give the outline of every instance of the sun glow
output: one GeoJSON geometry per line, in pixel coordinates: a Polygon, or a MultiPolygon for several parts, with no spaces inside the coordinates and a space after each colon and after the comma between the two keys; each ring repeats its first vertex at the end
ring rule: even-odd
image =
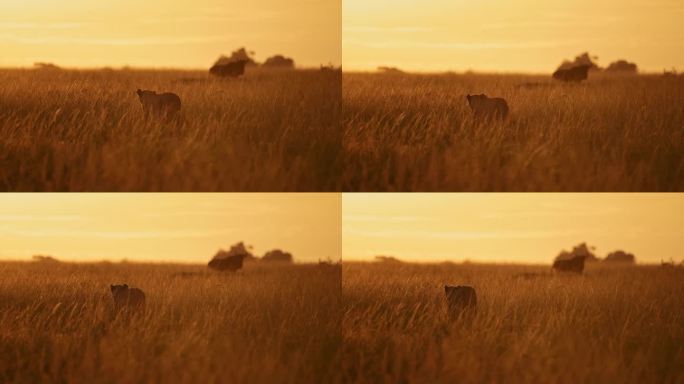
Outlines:
{"type": "Polygon", "coordinates": [[[684,67],[684,29],[680,26],[684,15],[684,2],[673,0],[646,1],[640,0],[587,0],[571,1],[553,0],[541,2],[532,0],[509,1],[505,0],[462,1],[444,0],[420,1],[416,0],[345,0],[343,4],[343,44],[345,69],[369,70],[381,66],[394,66],[413,71],[473,70],[486,71],[551,72],[562,60],[586,51],[599,56],[599,64],[605,66],[619,58],[636,62],[643,70],[661,72],[663,68],[684,67]]]}
{"type": "Polygon", "coordinates": [[[244,46],[256,52],[256,59],[261,62],[271,55],[282,54],[293,57],[299,66],[308,66],[341,62],[341,5],[335,1],[319,0],[315,1],[299,0],[284,2],[280,0],[259,0],[248,2],[232,0],[185,0],[175,1],[151,0],[143,2],[130,0],[102,1],[69,0],[61,1],[33,0],[7,1],[0,2],[0,45],[4,48],[0,66],[29,66],[36,62],[49,62],[68,67],[93,67],[110,66],[206,68],[220,55],[244,46]]]}
{"type": "Polygon", "coordinates": [[[61,260],[91,261],[108,260],[117,261],[123,259],[145,261],[205,262],[219,249],[241,241],[254,246],[254,253],[259,256],[267,251],[277,248],[293,253],[296,262],[316,262],[320,259],[340,260],[340,196],[333,194],[264,194],[254,193],[204,194],[200,193],[182,194],[19,194],[0,195],[0,258],[25,260],[36,254],[49,255],[61,260]]]}
{"type": "Polygon", "coordinates": [[[370,260],[377,255],[386,255],[413,261],[457,261],[548,263],[562,250],[584,242],[596,247],[597,257],[619,249],[636,254],[638,262],[652,263],[670,259],[681,260],[680,246],[684,225],[684,196],[673,194],[553,194],[547,193],[533,194],[346,194],[343,198],[343,260],[370,260]]]}

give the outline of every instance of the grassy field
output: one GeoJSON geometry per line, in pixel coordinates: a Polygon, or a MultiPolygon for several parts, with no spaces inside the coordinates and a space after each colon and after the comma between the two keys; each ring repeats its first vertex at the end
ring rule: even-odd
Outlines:
{"type": "Polygon", "coordinates": [[[684,377],[684,269],[665,270],[658,267],[601,267],[590,265],[584,276],[553,276],[549,267],[479,265],[355,264],[343,265],[343,380],[347,382],[380,383],[682,383],[684,377]],[[450,322],[447,316],[443,285],[473,285],[478,295],[478,310],[470,322],[450,322]],[[539,275],[523,277],[522,273],[539,275]]]}
{"type": "Polygon", "coordinates": [[[432,75],[345,73],[343,77],[343,118],[345,166],[342,182],[345,191],[684,191],[684,77],[590,75],[589,80],[581,84],[561,84],[546,76],[455,74],[432,75]],[[466,94],[480,94],[507,99],[511,112],[506,122],[475,122],[466,100],[466,94]]]}
{"type": "Polygon", "coordinates": [[[245,77],[235,80],[214,80],[205,72],[110,70],[89,71],[43,70],[0,70],[0,190],[7,191],[329,191],[340,189],[341,145],[341,82],[339,72],[312,70],[291,71],[263,70],[248,71],[245,77]],[[145,120],[136,92],[137,88],[176,93],[182,98],[182,123],[174,124],[145,120]]]}
{"type": "Polygon", "coordinates": [[[270,266],[247,264],[244,270],[234,275],[212,272],[202,266],[119,264],[0,263],[0,298],[0,383],[52,382],[61,383],[112,382],[205,383],[231,382],[268,383],[339,382],[340,374],[341,334],[340,268],[314,265],[270,266]],[[148,297],[145,312],[129,316],[115,315],[109,285],[124,282],[143,289],[148,297]]]}

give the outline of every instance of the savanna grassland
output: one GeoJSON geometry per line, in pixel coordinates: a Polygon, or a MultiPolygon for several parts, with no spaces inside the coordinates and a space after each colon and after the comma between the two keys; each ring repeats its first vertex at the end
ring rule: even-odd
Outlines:
{"type": "Polygon", "coordinates": [[[343,265],[343,380],[347,382],[379,383],[682,383],[684,377],[684,269],[652,267],[602,267],[590,265],[583,275],[554,275],[544,266],[484,265],[361,264],[351,263],[343,265]],[[444,284],[473,286],[477,290],[478,307],[471,318],[452,321],[448,318],[444,293],[444,284]]]}
{"type": "Polygon", "coordinates": [[[345,169],[342,179],[344,191],[684,191],[684,77],[602,75],[591,73],[588,80],[580,84],[563,84],[544,76],[464,74],[392,74],[344,73],[343,78],[343,118],[345,169]],[[480,94],[507,99],[511,114],[506,121],[478,121],[474,119],[466,100],[466,94],[480,94]]]}
{"type": "Polygon", "coordinates": [[[7,191],[329,191],[341,189],[339,179],[341,143],[341,81],[339,71],[249,69],[244,77],[237,79],[213,79],[207,72],[122,70],[9,70],[0,70],[0,190],[7,191]],[[145,120],[136,92],[138,88],[178,94],[182,100],[181,115],[177,122],[165,122],[158,119],[145,120]]]}
{"type": "Polygon", "coordinates": [[[341,345],[341,268],[328,265],[265,266],[249,263],[237,274],[210,272],[206,267],[185,265],[8,263],[0,263],[0,373],[1,383],[55,382],[74,383],[154,382],[163,383],[274,383],[339,382],[341,345]],[[125,283],[145,290],[147,304],[143,312],[115,313],[109,285],[125,283]]]}

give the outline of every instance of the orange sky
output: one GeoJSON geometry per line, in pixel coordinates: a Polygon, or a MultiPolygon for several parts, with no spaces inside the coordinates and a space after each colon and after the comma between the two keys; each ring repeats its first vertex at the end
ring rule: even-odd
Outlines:
{"type": "Polygon", "coordinates": [[[658,262],[672,258],[677,261],[683,260],[682,243],[684,236],[684,194],[553,194],[547,193],[533,194],[467,194],[463,193],[443,194],[344,194],[343,199],[343,260],[370,260],[377,255],[388,255],[409,261],[455,261],[541,263],[550,263],[560,250],[585,242],[596,247],[597,256],[602,257],[614,250],[621,249],[635,254],[639,262],[658,262]]]}
{"type": "Polygon", "coordinates": [[[262,61],[271,55],[282,54],[293,57],[299,66],[316,66],[330,62],[338,65],[341,61],[341,6],[339,1],[323,0],[171,0],[144,0],[1,0],[0,5],[0,66],[29,66],[38,61],[50,62],[69,67],[90,67],[113,66],[207,68],[221,55],[243,46],[255,51],[257,60],[262,61]]]}
{"type": "Polygon", "coordinates": [[[549,73],[553,71],[564,58],[571,58],[586,51],[599,56],[599,64],[603,66],[622,58],[636,62],[643,70],[661,72],[665,68],[677,67],[684,70],[684,1],[680,0],[476,0],[343,0],[343,64],[346,70],[367,70],[382,66],[396,66],[406,70],[421,71],[464,70],[549,73]]]}
{"type": "Polygon", "coordinates": [[[272,249],[279,248],[292,253],[297,262],[316,262],[320,259],[340,260],[340,194],[280,194],[276,193],[178,194],[77,194],[0,194],[0,259],[27,259],[36,254],[51,255],[61,260],[90,261],[108,260],[171,261],[205,263],[220,249],[240,241],[254,246],[254,253],[259,256],[272,249]]]}

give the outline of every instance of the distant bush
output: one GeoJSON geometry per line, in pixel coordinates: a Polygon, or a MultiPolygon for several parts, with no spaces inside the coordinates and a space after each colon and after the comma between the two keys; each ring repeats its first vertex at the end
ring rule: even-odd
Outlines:
{"type": "Polygon", "coordinates": [[[617,250],[608,254],[604,260],[605,262],[620,263],[627,263],[634,264],[636,261],[635,257],[633,254],[625,252],[621,250],[617,250]]]}
{"type": "Polygon", "coordinates": [[[47,70],[58,70],[62,69],[58,66],[52,63],[38,62],[34,63],[34,65],[35,69],[47,70]]]}
{"type": "Polygon", "coordinates": [[[606,72],[613,72],[628,73],[635,74],[638,72],[638,68],[635,63],[631,63],[625,60],[619,60],[612,63],[606,68],[606,72]]]}
{"type": "Polygon", "coordinates": [[[292,254],[283,251],[279,249],[275,249],[268,252],[262,257],[262,261],[269,262],[278,262],[291,263],[293,262],[293,258],[292,254]]]}
{"type": "Polygon", "coordinates": [[[213,65],[223,65],[243,60],[246,60],[248,66],[254,66],[258,64],[253,57],[256,53],[253,51],[247,51],[245,47],[242,47],[232,52],[230,56],[221,55],[213,65]]]}
{"type": "Polygon", "coordinates": [[[51,256],[45,255],[35,255],[32,257],[33,261],[43,263],[59,263],[59,261],[55,258],[51,256]]]}
{"type": "Polygon", "coordinates": [[[401,74],[405,72],[396,67],[381,66],[377,68],[378,72],[384,73],[387,74],[401,74]]]}
{"type": "Polygon", "coordinates": [[[585,261],[590,262],[599,260],[592,251],[595,248],[589,246],[585,243],[581,243],[573,248],[570,252],[563,250],[558,254],[554,260],[569,260],[574,258],[578,256],[585,257],[585,261]]]}
{"type": "Polygon", "coordinates": [[[400,263],[402,262],[398,259],[392,256],[389,256],[379,255],[375,257],[375,261],[377,262],[384,263],[400,263]]]}
{"type": "Polygon", "coordinates": [[[584,65],[588,65],[590,68],[590,70],[599,70],[601,69],[595,61],[598,60],[598,56],[591,56],[587,51],[575,57],[575,59],[571,61],[569,60],[564,60],[558,68],[559,69],[569,69],[580,66],[584,65]]]}
{"type": "Polygon", "coordinates": [[[275,68],[292,69],[295,67],[295,63],[293,59],[280,55],[276,55],[268,58],[261,66],[275,68]]]}

